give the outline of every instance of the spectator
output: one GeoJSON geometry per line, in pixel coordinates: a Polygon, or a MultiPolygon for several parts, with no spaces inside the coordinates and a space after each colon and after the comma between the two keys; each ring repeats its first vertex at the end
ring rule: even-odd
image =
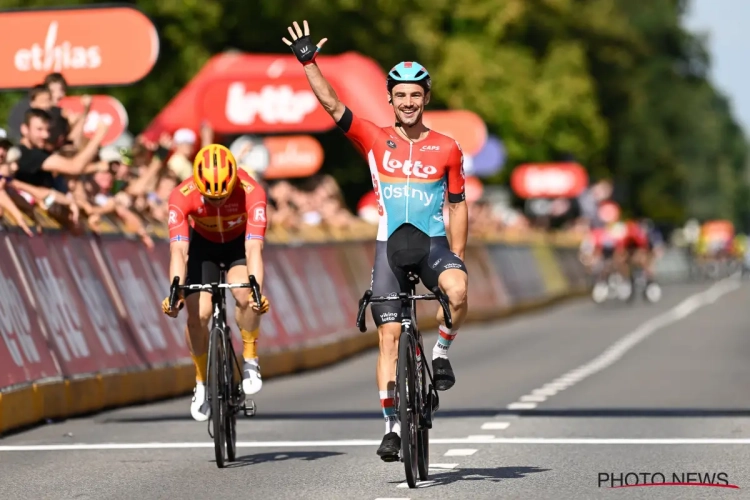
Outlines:
{"type": "Polygon", "coordinates": [[[192,159],[192,155],[197,139],[195,132],[186,128],[182,128],[175,132],[173,139],[175,150],[172,156],[167,163],[169,169],[176,175],[180,182],[192,176],[193,163],[192,159]]]}
{"type": "Polygon", "coordinates": [[[49,90],[45,85],[41,84],[33,87],[29,90],[28,96],[30,108],[39,109],[46,111],[49,111],[52,106],[52,98],[49,90]]]}
{"type": "Polygon", "coordinates": [[[45,78],[43,83],[51,93],[52,105],[57,106],[62,99],[66,97],[68,86],[66,81],[62,74],[58,73],[50,73],[45,78]]]}
{"type": "Polygon", "coordinates": [[[20,148],[21,156],[18,162],[18,170],[15,175],[17,179],[32,185],[41,186],[50,188],[56,185],[54,175],[77,175],[94,172],[100,166],[91,163],[98,149],[101,142],[108,130],[108,125],[101,123],[95,134],[85,147],[72,158],[67,158],[58,153],[52,153],[45,147],[49,136],[50,115],[42,109],[31,108],[26,113],[21,127],[22,137],[20,148]]]}

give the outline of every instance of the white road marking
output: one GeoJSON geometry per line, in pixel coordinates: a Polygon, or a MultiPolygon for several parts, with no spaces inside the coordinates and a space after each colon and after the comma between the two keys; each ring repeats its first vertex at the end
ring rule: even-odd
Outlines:
{"type": "Polygon", "coordinates": [[[536,394],[529,394],[531,395],[526,395],[519,399],[523,402],[542,402],[546,400],[548,396],[536,394]]]}
{"type": "Polygon", "coordinates": [[[511,410],[524,409],[531,409],[536,408],[537,404],[536,403],[522,402],[518,402],[514,403],[512,403],[506,407],[511,410]]]}
{"type": "Polygon", "coordinates": [[[702,307],[714,303],[722,296],[740,288],[741,284],[736,274],[718,282],[708,289],[689,297],[679,304],[666,312],[647,321],[609,347],[601,354],[589,362],[576,368],[538,389],[533,390],[530,394],[522,396],[519,401],[507,405],[508,410],[524,410],[537,408],[536,402],[542,402],[551,396],[570,387],[588,377],[607,368],[619,360],[631,349],[657,331],[665,327],[678,322],[702,307]]]}
{"type": "Polygon", "coordinates": [[[474,449],[450,449],[443,455],[446,456],[470,456],[474,454],[478,450],[474,449]]]}
{"type": "Polygon", "coordinates": [[[377,498],[374,500],[412,500],[409,498],[377,498]]]}
{"type": "Polygon", "coordinates": [[[493,435],[470,435],[469,434],[468,439],[479,442],[482,441],[490,441],[496,437],[493,435]]]}
{"type": "Polygon", "coordinates": [[[457,464],[430,464],[428,469],[445,470],[450,470],[454,469],[459,465],[457,464]]]}
{"type": "MultiPolygon", "coordinates": [[[[475,440],[464,438],[431,439],[429,444],[482,444],[529,445],[533,444],[544,445],[699,445],[750,445],[750,438],[543,438],[515,437],[513,438],[494,438],[490,440],[475,440]]],[[[0,446],[0,452],[63,451],[90,451],[164,449],[184,449],[213,448],[214,442],[178,442],[172,443],[163,442],[159,443],[112,443],[90,444],[12,445],[0,446]]],[[[332,440],[330,441],[278,441],[256,442],[237,442],[237,448],[294,448],[380,446],[380,440],[332,440]]],[[[464,450],[450,449],[445,456],[462,456],[464,450]]],[[[472,454],[477,450],[470,450],[472,454]]]]}
{"type": "MultiPolygon", "coordinates": [[[[427,481],[417,481],[416,488],[421,488],[429,486],[436,483],[434,482],[436,481],[429,480],[427,481]]],[[[409,488],[408,483],[404,482],[405,483],[401,483],[396,487],[399,488],[409,488]]]]}
{"type": "Polygon", "coordinates": [[[510,424],[509,422],[487,422],[483,424],[482,423],[481,430],[503,430],[508,428],[510,424]]]}

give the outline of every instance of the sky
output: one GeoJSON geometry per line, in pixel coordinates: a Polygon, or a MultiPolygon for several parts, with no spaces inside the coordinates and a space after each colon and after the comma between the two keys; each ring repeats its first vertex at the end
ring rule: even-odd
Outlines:
{"type": "Polygon", "coordinates": [[[750,0],[691,0],[690,10],[683,21],[683,25],[691,31],[707,33],[710,37],[708,46],[711,57],[711,69],[710,76],[712,83],[730,99],[735,117],[745,130],[745,135],[750,137],[750,65],[748,61],[748,48],[750,48],[750,0]]]}

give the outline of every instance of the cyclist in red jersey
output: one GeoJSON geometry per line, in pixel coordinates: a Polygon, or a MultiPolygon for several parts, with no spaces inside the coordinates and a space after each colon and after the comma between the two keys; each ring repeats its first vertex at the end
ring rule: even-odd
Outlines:
{"type": "MultiPolygon", "coordinates": [[[[327,39],[322,39],[316,47],[310,40],[308,23],[304,21],[304,34],[297,22],[288,29],[293,41],[283,39],[303,65],[310,86],[320,103],[368,162],[379,207],[380,217],[371,287],[374,295],[386,295],[407,290],[408,285],[403,267],[416,268],[423,284],[429,289],[437,285],[448,295],[453,323],[452,329],[445,328],[442,309],[438,307],[439,337],[433,349],[432,364],[436,390],[445,391],[455,384],[455,376],[448,358],[448,350],[466,316],[468,275],[463,260],[468,234],[468,208],[465,201],[463,155],[457,141],[424,126],[421,116],[430,99],[431,79],[425,68],[415,62],[401,62],[390,71],[386,83],[387,97],[394,110],[395,125],[382,128],[353,114],[340,100],[315,63],[315,56],[327,39]],[[449,204],[450,223],[448,240],[443,215],[443,207],[446,197],[449,204]]],[[[378,327],[380,352],[376,369],[376,377],[385,424],[385,434],[377,453],[385,462],[398,461],[400,448],[400,427],[394,405],[395,368],[400,330],[400,310],[397,302],[372,305],[371,312],[378,327]]]]}
{"type": "MultiPolygon", "coordinates": [[[[246,173],[238,169],[232,153],[224,146],[212,144],[200,150],[194,161],[194,175],[176,187],[169,197],[170,276],[179,276],[181,284],[218,282],[221,267],[227,269],[227,283],[245,283],[251,274],[255,276],[262,290],[263,278],[262,248],[266,229],[266,194],[260,185],[246,173]]],[[[169,297],[163,301],[163,312],[175,318],[184,302],[188,316],[186,334],[196,369],[196,385],[190,413],[196,421],[206,421],[210,416],[210,405],[206,403],[205,386],[207,363],[208,326],[212,313],[211,293],[188,291],[174,310],[169,308],[169,297]]],[[[248,289],[231,289],[236,302],[236,320],[243,338],[243,391],[248,395],[257,393],[262,387],[256,344],[259,334],[260,316],[269,310],[268,300],[263,296],[260,304],[255,304],[248,289]]]]}

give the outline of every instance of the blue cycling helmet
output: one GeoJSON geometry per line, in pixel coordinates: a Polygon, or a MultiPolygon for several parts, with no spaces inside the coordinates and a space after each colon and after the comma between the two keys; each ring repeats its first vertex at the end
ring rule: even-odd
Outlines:
{"type": "Polygon", "coordinates": [[[398,64],[391,69],[387,78],[387,90],[390,93],[395,85],[402,83],[415,83],[421,85],[426,92],[430,91],[431,87],[431,79],[429,74],[425,68],[417,62],[405,61],[398,64]]]}

